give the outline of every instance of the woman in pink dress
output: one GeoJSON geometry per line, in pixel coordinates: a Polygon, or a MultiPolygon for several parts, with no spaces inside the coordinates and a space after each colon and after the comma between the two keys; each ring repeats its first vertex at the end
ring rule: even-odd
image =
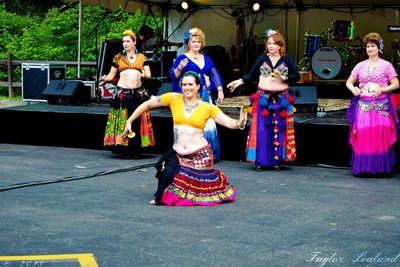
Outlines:
{"type": "Polygon", "coordinates": [[[394,68],[391,63],[381,58],[379,54],[383,52],[383,41],[381,37],[378,33],[369,33],[363,39],[368,59],[357,64],[352,71],[350,76],[346,82],[346,86],[354,95],[347,112],[347,118],[350,124],[350,134],[349,139],[352,149],[352,156],[351,163],[354,176],[381,177],[385,177],[390,176],[396,162],[396,155],[394,145],[397,139],[397,126],[398,122],[396,114],[396,108],[393,96],[388,94],[399,87],[399,82],[394,68]]]}

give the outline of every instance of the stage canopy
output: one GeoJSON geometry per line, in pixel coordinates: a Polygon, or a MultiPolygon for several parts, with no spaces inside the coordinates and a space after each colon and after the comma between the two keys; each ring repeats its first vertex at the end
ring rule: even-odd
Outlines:
{"type": "MultiPolygon", "coordinates": [[[[262,44],[263,32],[268,28],[278,29],[283,33],[287,43],[287,50],[294,58],[296,62],[301,62],[305,45],[303,41],[305,33],[320,34],[331,30],[338,25],[332,25],[336,20],[343,21],[354,21],[357,36],[363,36],[367,33],[374,31],[380,33],[387,44],[391,44],[398,36],[385,30],[388,25],[398,25],[399,21],[398,17],[400,8],[400,0],[265,0],[261,1],[263,11],[254,17],[247,5],[251,0],[187,0],[195,7],[191,12],[183,13],[177,11],[177,7],[183,0],[156,0],[152,1],[130,0],[67,0],[71,2],[79,2],[83,5],[100,5],[105,8],[114,10],[120,8],[133,14],[138,9],[163,16],[164,20],[163,39],[172,42],[181,42],[185,31],[193,27],[198,27],[206,30],[207,40],[207,45],[218,45],[223,47],[228,51],[232,51],[232,48],[239,50],[247,40],[253,38],[262,44]],[[237,21],[241,17],[241,22],[237,21]]],[[[387,48],[384,55],[389,59],[391,51],[387,48]]],[[[344,46],[348,44],[338,44],[344,46]]]]}
{"type": "MultiPolygon", "coordinates": [[[[273,8],[283,7],[301,10],[305,8],[334,7],[368,7],[372,6],[377,7],[400,7],[400,4],[398,0],[270,0],[266,1],[261,1],[267,6],[273,8]]],[[[82,4],[95,5],[101,5],[105,8],[110,9],[117,9],[121,6],[125,11],[134,12],[140,8],[144,8],[148,4],[159,6],[165,9],[175,8],[182,0],[157,0],[151,1],[129,0],[82,0],[82,4]]],[[[202,7],[230,7],[234,8],[241,7],[245,7],[248,1],[238,0],[198,0],[194,1],[189,1],[196,5],[202,7]]],[[[70,2],[77,2],[80,0],[70,0],[70,2]]]]}

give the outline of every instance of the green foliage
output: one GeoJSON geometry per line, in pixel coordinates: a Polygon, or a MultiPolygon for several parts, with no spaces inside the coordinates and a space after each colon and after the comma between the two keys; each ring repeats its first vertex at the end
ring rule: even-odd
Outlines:
{"type": "MultiPolygon", "coordinates": [[[[59,7],[50,8],[45,14],[32,15],[33,10],[28,0],[25,12],[17,13],[9,12],[10,8],[6,9],[6,6],[0,2],[0,34],[1,38],[0,49],[0,60],[6,60],[9,53],[13,53],[13,60],[62,61],[76,61],[78,57],[78,37],[79,15],[78,4],[66,4],[59,7]]],[[[82,10],[81,61],[95,61],[100,49],[102,40],[120,39],[124,30],[129,29],[137,32],[142,25],[146,18],[141,10],[137,10],[135,14],[126,13],[121,9],[113,11],[107,10],[99,6],[83,6],[82,10]]],[[[96,76],[96,68],[81,68],[81,77],[91,74],[96,76]]],[[[67,72],[67,78],[73,79],[77,77],[77,68],[68,67],[67,72]]],[[[7,81],[7,67],[0,65],[0,81],[7,81]]],[[[20,81],[20,67],[14,68],[14,81],[20,81]]],[[[151,17],[147,17],[147,24],[154,29],[156,29],[156,21],[151,17]]],[[[16,1],[13,10],[20,10],[24,1],[16,1]]],[[[157,17],[156,20],[162,30],[162,17],[157,17]]]]}
{"type": "MultiPolygon", "coordinates": [[[[22,99],[22,97],[20,95],[15,97],[10,98],[7,96],[8,97],[2,96],[6,94],[4,94],[0,91],[0,100],[6,100],[21,101],[22,99]]],[[[1,87],[0,87],[0,90],[4,89],[1,87]]]]}
{"type": "Polygon", "coordinates": [[[63,5],[63,2],[59,0],[0,0],[0,5],[4,6],[8,12],[13,13],[28,15],[40,16],[44,16],[47,12],[49,8],[56,7],[63,5]]]}

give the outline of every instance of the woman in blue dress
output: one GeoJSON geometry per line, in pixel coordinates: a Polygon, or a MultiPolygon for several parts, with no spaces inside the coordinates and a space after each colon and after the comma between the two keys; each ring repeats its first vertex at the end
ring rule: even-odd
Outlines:
{"type": "MultiPolygon", "coordinates": [[[[201,53],[206,44],[205,35],[201,29],[197,28],[193,28],[186,32],[184,36],[185,53],[178,56],[169,72],[171,79],[174,92],[182,92],[179,82],[183,74],[188,71],[192,71],[198,74],[201,78],[201,82],[204,86],[199,91],[200,97],[204,102],[215,104],[215,102],[222,103],[224,96],[222,85],[223,85],[221,77],[214,65],[210,57],[201,53]],[[213,98],[216,94],[217,99],[213,98]]],[[[210,119],[209,118],[204,129],[204,135],[206,139],[212,146],[214,155],[214,160],[220,160],[220,148],[217,130],[214,120],[210,119]]]]}

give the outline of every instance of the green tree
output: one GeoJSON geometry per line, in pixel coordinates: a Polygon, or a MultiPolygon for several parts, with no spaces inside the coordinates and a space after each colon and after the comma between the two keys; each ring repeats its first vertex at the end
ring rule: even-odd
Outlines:
{"type": "MultiPolygon", "coordinates": [[[[37,60],[44,61],[48,60],[63,61],[75,61],[78,57],[78,32],[79,16],[78,4],[65,4],[59,7],[53,7],[47,10],[47,12],[34,15],[32,10],[32,6],[27,3],[25,12],[19,11],[19,8],[23,7],[22,1],[15,1],[15,7],[10,9],[0,2],[0,33],[1,37],[0,50],[0,59],[7,59],[7,54],[12,53],[15,60],[37,60]],[[11,12],[10,10],[18,10],[20,13],[11,12]]],[[[82,11],[81,61],[94,61],[98,55],[98,49],[103,40],[120,39],[124,30],[129,29],[137,32],[147,17],[139,9],[133,14],[125,12],[121,9],[113,11],[107,10],[99,6],[83,6],[82,11]]],[[[162,16],[155,19],[148,17],[146,21],[149,26],[156,30],[156,22],[162,29],[162,16]]],[[[0,80],[4,81],[7,80],[7,71],[4,65],[0,67],[0,80]]],[[[68,68],[67,78],[76,78],[77,68],[68,68]]],[[[88,73],[95,75],[96,68],[86,68],[81,70],[81,77],[88,73]]],[[[15,67],[14,76],[15,81],[20,81],[20,69],[15,67]]]]}
{"type": "Polygon", "coordinates": [[[55,7],[59,7],[63,5],[63,1],[57,0],[0,0],[0,5],[4,6],[8,12],[26,15],[43,16],[47,13],[48,9],[55,7]]]}

